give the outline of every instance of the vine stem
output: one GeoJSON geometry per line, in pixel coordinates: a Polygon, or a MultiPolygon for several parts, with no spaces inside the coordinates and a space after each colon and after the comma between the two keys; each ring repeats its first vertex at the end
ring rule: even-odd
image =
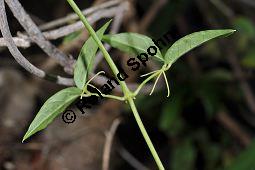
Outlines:
{"type": "Polygon", "coordinates": [[[157,152],[154,147],[152,141],[151,141],[149,136],[148,133],[147,133],[142,121],[137,110],[136,106],[134,102],[130,97],[128,100],[128,101],[130,105],[130,107],[133,113],[137,123],[144,138],[156,162],[159,169],[160,170],[165,170],[163,165],[157,153],[157,152]]]}
{"type": "MultiPolygon", "coordinates": [[[[144,138],[150,150],[159,169],[160,170],[165,170],[161,161],[153,145],[140,117],[134,102],[133,97],[134,97],[133,94],[128,88],[125,82],[124,81],[120,81],[117,79],[119,82],[123,91],[125,97],[128,102],[133,113],[137,123],[144,138]]],[[[104,57],[112,70],[115,76],[120,72],[115,64],[107,51],[101,41],[97,36],[96,32],[94,30],[90,25],[86,18],[83,14],[79,8],[73,0],[67,0],[70,5],[81,20],[90,34],[94,40],[98,45],[104,56],[104,57]]]]}

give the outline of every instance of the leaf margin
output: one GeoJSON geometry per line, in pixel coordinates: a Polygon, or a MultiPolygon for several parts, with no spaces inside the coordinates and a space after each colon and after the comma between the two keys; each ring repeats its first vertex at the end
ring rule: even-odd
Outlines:
{"type": "Polygon", "coordinates": [[[59,91],[50,97],[43,105],[40,109],[33,120],[29,126],[29,127],[22,140],[22,143],[27,139],[36,133],[44,129],[63,111],[58,111],[61,110],[63,110],[64,111],[70,104],[80,96],[81,91],[79,88],[73,87],[68,87],[70,88],[66,88],[60,91],[59,91]],[[54,113],[48,115],[46,119],[45,117],[42,122],[41,120],[42,123],[38,123],[37,121],[41,122],[38,120],[40,116],[44,114],[43,111],[45,111],[44,109],[46,108],[46,112],[47,110],[48,112],[47,107],[50,103],[51,105],[51,100],[52,100],[59,95],[62,95],[62,93],[67,92],[69,91],[67,90],[73,90],[74,94],[73,99],[72,97],[70,101],[70,97],[68,98],[68,102],[65,102],[63,105],[56,108],[54,112],[58,112],[60,113],[56,113],[54,117],[54,113]],[[52,115],[53,115],[53,117],[52,118],[48,118],[52,115]],[[45,125],[42,124],[45,123],[45,125]]]}
{"type": "Polygon", "coordinates": [[[147,50],[150,46],[155,46],[157,49],[157,53],[155,56],[151,56],[162,62],[164,62],[163,55],[162,55],[160,50],[159,49],[154,43],[150,37],[138,33],[130,32],[123,32],[125,33],[113,34],[115,35],[110,34],[104,35],[102,39],[105,42],[111,45],[111,46],[129,54],[138,55],[145,52],[147,53],[147,50]],[[148,44],[150,44],[147,48],[147,49],[135,49],[135,47],[137,48],[137,46],[134,47],[127,43],[128,44],[123,44],[124,41],[117,42],[116,40],[118,37],[119,35],[119,38],[126,39],[129,37],[134,37],[144,39],[142,40],[147,41],[148,44]],[[118,47],[118,46],[122,46],[123,47],[118,47]]]}
{"type": "MultiPolygon", "coordinates": [[[[234,33],[237,30],[229,29],[217,29],[213,30],[206,30],[192,33],[185,36],[176,41],[167,51],[164,57],[165,63],[165,64],[172,65],[174,63],[182,56],[195,48],[200,46],[206,42],[207,42],[214,39],[218,38],[222,36],[224,36],[226,37],[234,33]],[[220,33],[219,35],[212,37],[205,41],[203,36],[203,39],[204,42],[199,43],[191,48],[187,50],[184,50],[186,51],[181,53],[183,54],[177,54],[177,56],[174,52],[174,49],[175,51],[177,47],[179,52],[179,48],[183,48],[183,44],[181,44],[182,42],[187,41],[187,39],[191,37],[193,38],[197,38],[198,34],[205,34],[210,32],[221,32],[225,31],[224,33],[220,33]],[[176,55],[171,55],[171,53],[173,53],[176,55]],[[165,58],[168,57],[168,59],[165,58]]],[[[202,35],[204,36],[206,35],[202,35]]]]}

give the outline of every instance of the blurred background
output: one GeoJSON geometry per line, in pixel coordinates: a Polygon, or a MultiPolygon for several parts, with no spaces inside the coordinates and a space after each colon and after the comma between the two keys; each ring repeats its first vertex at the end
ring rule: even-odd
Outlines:
{"type": "MultiPolygon", "coordinates": [[[[150,136],[167,170],[255,170],[255,144],[254,140],[255,122],[254,72],[255,68],[255,1],[251,0],[140,0],[115,1],[95,0],[96,1],[75,0],[81,9],[87,9],[85,12],[94,28],[97,29],[110,18],[114,18],[109,33],[128,32],[137,32],[156,39],[168,32],[173,43],[180,38],[193,32],[209,29],[237,29],[235,33],[229,37],[212,41],[190,52],[175,63],[169,71],[167,76],[170,83],[171,97],[167,98],[167,92],[163,79],[160,80],[155,92],[149,96],[152,81],[145,87],[135,102],[150,136]]],[[[105,100],[98,106],[86,111],[86,115],[82,115],[74,107],[69,107],[77,113],[76,121],[72,124],[65,124],[59,115],[50,126],[23,143],[22,138],[31,122],[45,101],[52,95],[66,86],[43,79],[31,74],[15,61],[1,37],[0,47],[0,167],[4,170],[85,170],[134,170],[156,170],[157,168],[147,146],[127,105],[117,101],[105,100]]],[[[82,26],[75,17],[66,17],[73,12],[66,1],[48,0],[41,1],[27,0],[20,0],[28,15],[36,25],[32,26],[19,20],[23,18],[22,10],[18,10],[10,1],[6,0],[6,10],[9,26],[13,37],[18,39],[14,41],[24,56],[37,67],[49,73],[65,77],[72,78],[72,70],[65,67],[52,57],[48,57],[47,52],[34,36],[40,35],[30,30],[38,28],[39,33],[43,32],[44,42],[49,42],[71,61],[76,59],[83,44],[88,37],[88,33],[82,26]]],[[[128,82],[130,87],[135,88],[141,80],[140,75],[160,68],[159,63],[151,60],[148,67],[136,72],[131,71],[126,65],[129,56],[117,50],[107,47],[114,60],[126,70],[130,76],[128,82]]],[[[111,73],[106,63],[98,52],[95,68],[95,73],[101,70],[111,73]]],[[[105,81],[96,80],[95,84],[100,87],[105,81]]],[[[114,94],[122,95],[116,87],[114,94]]]]}

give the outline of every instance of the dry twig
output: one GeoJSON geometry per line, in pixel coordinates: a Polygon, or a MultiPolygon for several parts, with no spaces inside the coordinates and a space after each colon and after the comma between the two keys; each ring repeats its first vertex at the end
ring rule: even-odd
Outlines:
{"type": "Polygon", "coordinates": [[[26,31],[28,34],[30,39],[34,42],[45,52],[50,56],[53,58],[64,67],[67,72],[71,73],[73,69],[72,69],[74,62],[65,54],[59,50],[47,40],[46,39],[43,35],[40,30],[32,20],[28,14],[26,12],[18,0],[5,0],[12,12],[16,18],[26,31]]]}
{"type": "Polygon", "coordinates": [[[104,147],[103,156],[102,170],[109,170],[110,158],[111,148],[113,141],[113,139],[117,130],[118,126],[119,126],[121,122],[122,121],[118,118],[114,120],[110,129],[107,133],[106,131],[106,139],[104,147]]]}
{"type": "MultiPolygon", "coordinates": [[[[16,46],[26,48],[30,46],[33,40],[49,54],[57,59],[64,66],[67,62],[68,69],[64,70],[70,73],[73,71],[73,63],[75,63],[75,60],[67,58],[67,57],[48,41],[49,40],[60,38],[83,28],[83,24],[79,21],[75,23],[52,30],[44,32],[41,32],[34,22],[32,20],[25,11],[21,5],[17,0],[13,1],[9,0],[5,0],[10,7],[16,17],[28,33],[29,37],[25,34],[18,34],[18,37],[12,37],[10,32],[4,7],[4,3],[3,2],[1,13],[1,30],[4,38],[0,38],[0,46],[7,46],[13,56],[18,63],[24,68],[31,73],[37,76],[48,80],[53,81],[59,84],[69,86],[74,86],[74,81],[70,78],[65,78],[60,76],[56,76],[47,74],[42,70],[38,68],[29,62],[20,52],[16,46]]],[[[92,14],[87,19],[92,23],[94,23],[102,18],[115,16],[115,20],[111,29],[110,33],[116,33],[120,27],[123,17],[124,12],[129,8],[127,2],[121,2],[117,0],[113,0],[105,3],[97,7],[93,7],[84,11],[84,13],[92,14]],[[109,9],[104,9],[106,7],[109,9]]],[[[74,13],[68,16],[61,19],[56,20],[44,25],[40,26],[40,28],[46,29],[55,27],[63,24],[71,20],[77,19],[77,17],[74,13]]],[[[103,84],[107,81],[105,77],[100,77],[100,79],[95,80],[94,83],[99,85],[103,84]]],[[[148,94],[152,86],[152,85],[146,85],[141,91],[141,93],[148,94]]],[[[129,84],[129,87],[133,90],[137,88],[138,84],[129,84]]],[[[97,65],[101,61],[100,56],[100,52],[97,56],[98,58],[96,61],[97,65]]],[[[122,90],[118,87],[113,90],[119,92],[122,90]]],[[[107,49],[110,49],[109,45],[107,49]]]]}
{"type": "Polygon", "coordinates": [[[118,151],[121,157],[128,162],[131,166],[137,170],[148,170],[150,169],[146,167],[140,162],[130,153],[123,147],[121,147],[118,151]]]}
{"type": "Polygon", "coordinates": [[[24,68],[29,72],[41,78],[48,79],[52,79],[59,84],[65,85],[69,85],[68,86],[73,84],[73,81],[67,78],[65,78],[58,76],[47,75],[45,72],[39,69],[30,63],[21,53],[16,46],[9,29],[7,18],[5,10],[5,5],[3,0],[0,0],[0,27],[3,37],[8,48],[11,53],[17,62],[24,68]]]}
{"type": "MultiPolygon", "coordinates": [[[[66,25],[65,25],[59,28],[54,29],[43,32],[42,33],[44,37],[48,40],[55,40],[59,38],[61,38],[68,35],[72,33],[80,30],[84,28],[83,24],[79,21],[76,22],[72,24],[66,25]]],[[[123,14],[127,9],[127,5],[123,5],[126,4],[125,2],[120,5],[116,7],[112,7],[107,9],[102,9],[99,11],[94,12],[94,13],[89,16],[88,17],[88,21],[92,24],[103,18],[109,18],[120,15],[118,14],[120,7],[123,14]]],[[[27,35],[23,34],[19,34],[19,36],[13,38],[19,39],[23,39],[24,42],[26,42],[26,44],[31,43],[31,41],[29,37],[27,35]]],[[[20,43],[16,43],[16,46],[26,48],[31,46],[24,46],[24,45],[20,43]]],[[[5,46],[5,44],[4,40],[0,38],[0,46],[5,46]]],[[[73,19],[74,17],[67,17],[60,19],[61,22],[61,20],[73,19]]],[[[50,26],[51,25],[56,22],[56,23],[60,22],[57,20],[50,22],[50,26]]],[[[46,25],[41,25],[43,26],[39,26],[39,28],[40,28],[46,25]]],[[[69,15],[72,16],[74,15],[69,15]]],[[[70,21],[72,20],[67,20],[70,21]]]]}
{"type": "MultiPolygon", "coordinates": [[[[65,17],[55,20],[52,21],[42,25],[39,28],[42,30],[46,30],[51,29],[56,27],[61,26],[70,22],[71,21],[79,19],[77,18],[79,17],[75,14],[74,13],[70,14],[65,17]]],[[[106,9],[110,7],[115,6],[121,3],[123,1],[117,0],[111,0],[113,1],[108,1],[104,3],[98,5],[94,7],[89,8],[82,11],[85,16],[90,15],[95,12],[97,12],[103,9],[106,9]]]]}
{"type": "Polygon", "coordinates": [[[150,8],[141,21],[141,26],[139,28],[141,29],[138,29],[142,32],[144,32],[146,29],[150,24],[156,16],[159,11],[167,2],[167,0],[155,0],[153,4],[152,4],[150,8]]]}
{"type": "Polygon", "coordinates": [[[239,140],[242,145],[247,146],[251,143],[251,139],[252,139],[250,135],[242,128],[241,127],[236,121],[227,114],[226,113],[221,111],[221,112],[218,113],[216,118],[227,130],[231,132],[231,134],[239,140]]]}

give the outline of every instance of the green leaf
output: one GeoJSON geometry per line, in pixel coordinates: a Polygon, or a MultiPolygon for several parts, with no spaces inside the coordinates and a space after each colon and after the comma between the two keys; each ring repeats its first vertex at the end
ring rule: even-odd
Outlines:
{"type": "MultiPolygon", "coordinates": [[[[78,88],[83,89],[84,86],[87,80],[88,76],[92,69],[94,64],[94,60],[96,53],[98,49],[98,45],[97,44],[91,36],[84,44],[80,53],[77,60],[74,71],[74,79],[75,83],[78,88]]],[[[103,36],[104,33],[108,27],[111,21],[109,21],[96,32],[99,39],[101,40],[103,36]]]]}
{"type": "Polygon", "coordinates": [[[64,37],[63,44],[66,44],[71,42],[76,39],[81,35],[82,31],[77,31],[75,32],[74,32],[64,37]]]}
{"type": "Polygon", "coordinates": [[[231,34],[236,31],[234,30],[227,29],[225,30],[211,30],[196,32],[186,36],[180,39],[173,44],[168,50],[164,58],[165,60],[165,64],[169,64],[171,65],[178,59],[183,55],[196,47],[197,47],[210,40],[221,36],[226,36],[231,34]]]}
{"type": "Polygon", "coordinates": [[[40,110],[30,125],[28,130],[24,136],[23,138],[23,142],[25,140],[37,132],[44,129],[45,128],[52,122],[55,117],[61,113],[76,99],[80,96],[81,92],[81,90],[77,88],[73,87],[69,88],[67,88],[63,90],[60,91],[48,99],[41,108],[40,110]]]}
{"type": "Polygon", "coordinates": [[[255,141],[253,141],[253,143],[244,151],[235,159],[237,160],[234,160],[232,165],[225,169],[230,170],[253,170],[255,166],[255,141]]]}
{"type": "Polygon", "coordinates": [[[160,61],[164,61],[163,58],[163,57],[160,51],[155,45],[151,38],[148,37],[140,34],[134,33],[119,33],[121,34],[109,35],[105,35],[102,40],[108,43],[113,47],[118,49],[124,52],[131,54],[138,55],[142,53],[148,53],[147,50],[150,46],[154,46],[157,48],[157,52],[155,56],[152,57],[154,57],[158,60],[160,61]]]}

